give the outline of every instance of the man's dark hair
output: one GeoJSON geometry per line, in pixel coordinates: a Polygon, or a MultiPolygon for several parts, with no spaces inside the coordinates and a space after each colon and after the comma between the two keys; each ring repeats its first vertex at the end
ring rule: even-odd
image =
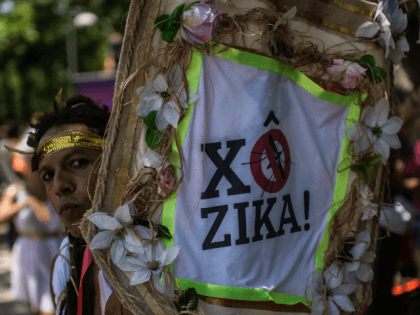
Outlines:
{"type": "MultiPolygon", "coordinates": [[[[89,131],[105,138],[105,131],[110,115],[109,109],[106,106],[100,107],[90,98],[82,95],[76,95],[69,98],[62,108],[58,108],[57,102],[54,102],[54,111],[49,113],[45,113],[37,119],[36,123],[30,125],[37,131],[28,139],[28,145],[37,148],[40,140],[47,130],[54,126],[58,126],[68,124],[83,124],[89,127],[89,131]]],[[[83,238],[79,239],[74,237],[68,232],[70,246],[71,278],[67,281],[65,296],[62,300],[59,310],[59,314],[66,315],[77,315],[77,294],[74,285],[79,286],[81,275],[84,251],[86,246],[86,243],[83,238]],[[72,279],[75,283],[73,285],[72,279]]],[[[88,277],[85,277],[82,284],[83,288],[83,315],[93,315],[94,285],[90,283],[88,277]]],[[[35,171],[38,167],[37,155],[35,153],[32,159],[32,170],[35,171]]]]}
{"type": "MultiPolygon", "coordinates": [[[[49,113],[45,113],[37,119],[36,123],[30,125],[37,130],[30,138],[28,141],[28,145],[37,148],[40,140],[47,130],[54,126],[57,126],[67,124],[83,124],[87,126],[91,132],[103,137],[105,136],[105,131],[110,115],[109,110],[107,106],[99,107],[91,98],[81,95],[74,95],[67,100],[64,107],[60,109],[55,101],[54,104],[54,111],[49,113]]],[[[32,171],[36,171],[38,168],[37,154],[34,154],[32,160],[32,171]]]]}

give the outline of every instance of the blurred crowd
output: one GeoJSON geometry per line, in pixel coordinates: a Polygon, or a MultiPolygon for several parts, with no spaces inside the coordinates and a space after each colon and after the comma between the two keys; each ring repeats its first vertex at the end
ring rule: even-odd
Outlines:
{"type": "Polygon", "coordinates": [[[26,144],[28,134],[32,130],[26,126],[10,119],[0,129],[0,223],[8,223],[9,229],[7,236],[7,242],[12,252],[11,273],[11,291],[14,299],[27,303],[33,315],[53,315],[55,309],[51,294],[50,283],[52,262],[59,250],[60,243],[64,237],[65,229],[47,198],[43,182],[36,173],[31,171],[31,153],[34,149],[26,144]]]}

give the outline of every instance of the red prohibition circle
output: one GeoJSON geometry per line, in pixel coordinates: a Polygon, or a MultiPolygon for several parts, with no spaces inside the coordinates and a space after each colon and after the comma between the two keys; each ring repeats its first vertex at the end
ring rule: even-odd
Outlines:
{"type": "Polygon", "coordinates": [[[277,193],[283,188],[286,183],[290,173],[290,167],[291,163],[290,158],[290,150],[286,139],[283,133],[278,129],[272,129],[259,138],[253,148],[250,158],[250,169],[256,183],[265,191],[269,193],[277,193]],[[274,180],[267,178],[263,172],[262,167],[262,161],[267,157],[273,171],[274,180]],[[276,142],[281,145],[283,151],[280,156],[276,156],[273,146],[276,142]]]}

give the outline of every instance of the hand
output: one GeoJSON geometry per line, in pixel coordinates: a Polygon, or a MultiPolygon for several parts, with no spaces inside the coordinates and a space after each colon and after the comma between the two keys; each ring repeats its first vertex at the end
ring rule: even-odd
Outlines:
{"type": "Polygon", "coordinates": [[[17,196],[18,192],[18,188],[16,186],[12,185],[7,188],[2,197],[0,201],[0,222],[6,221],[10,219],[20,210],[26,205],[24,204],[15,202],[14,200],[17,196]]]}

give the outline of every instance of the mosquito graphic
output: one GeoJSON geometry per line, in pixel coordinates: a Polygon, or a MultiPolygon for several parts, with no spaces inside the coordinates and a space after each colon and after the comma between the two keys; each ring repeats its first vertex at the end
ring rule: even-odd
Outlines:
{"type": "MultiPolygon", "coordinates": [[[[280,170],[281,176],[284,181],[286,176],[285,174],[283,165],[287,162],[289,162],[294,165],[294,164],[290,159],[290,157],[288,160],[284,161],[281,157],[284,151],[284,149],[280,151],[277,148],[273,138],[272,139],[271,133],[268,137],[270,145],[275,155],[275,159],[280,170]]],[[[262,157],[260,160],[246,163],[241,163],[241,165],[244,165],[256,163],[260,163],[264,160],[268,158],[267,154],[264,149],[264,151],[262,152],[255,152],[253,151],[250,153],[259,154],[266,157],[262,157]]],[[[264,188],[261,198],[262,198],[265,191],[269,183],[273,184],[274,182],[270,180],[274,177],[274,172],[273,172],[270,177],[267,181],[264,188]]],[[[272,169],[272,166],[270,162],[266,169],[272,169]]]]}

